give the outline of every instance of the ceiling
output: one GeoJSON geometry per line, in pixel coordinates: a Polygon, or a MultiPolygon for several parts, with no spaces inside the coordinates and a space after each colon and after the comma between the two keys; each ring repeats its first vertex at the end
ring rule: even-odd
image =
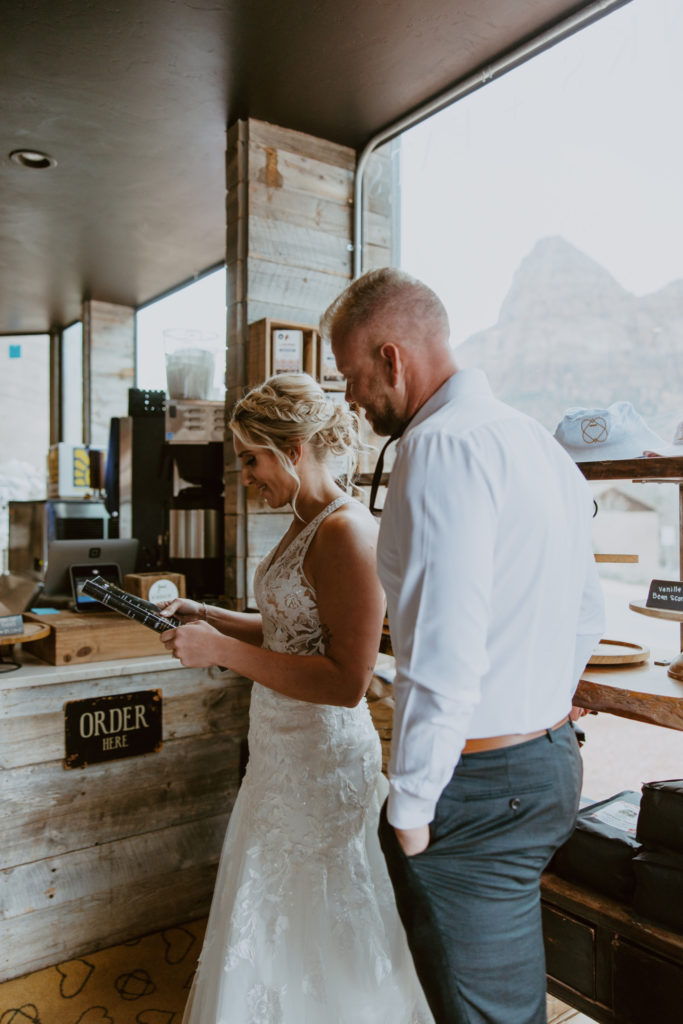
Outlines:
{"type": "Polygon", "coordinates": [[[359,149],[381,129],[502,53],[584,5],[570,0],[24,0],[12,0],[0,16],[0,333],[43,332],[80,319],[83,297],[137,306],[224,260],[224,154],[226,126],[238,118],[254,117],[359,149]],[[8,158],[11,151],[28,148],[50,154],[58,165],[44,170],[22,168],[8,158]]]}

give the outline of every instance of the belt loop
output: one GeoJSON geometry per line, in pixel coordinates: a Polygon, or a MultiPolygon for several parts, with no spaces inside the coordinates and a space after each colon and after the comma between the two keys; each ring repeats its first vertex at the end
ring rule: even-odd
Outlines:
{"type": "Polygon", "coordinates": [[[552,729],[548,728],[547,730],[546,728],[546,735],[548,739],[551,743],[555,743],[554,742],[553,732],[552,729]]]}

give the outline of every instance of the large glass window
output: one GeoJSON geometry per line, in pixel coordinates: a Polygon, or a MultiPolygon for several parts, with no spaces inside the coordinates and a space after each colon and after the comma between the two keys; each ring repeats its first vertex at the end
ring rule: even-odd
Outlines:
{"type": "Polygon", "coordinates": [[[136,381],[139,388],[164,391],[167,387],[167,357],[171,356],[171,373],[177,367],[182,368],[182,356],[173,359],[173,353],[190,349],[209,351],[214,354],[214,370],[207,398],[222,399],[224,394],[226,330],[226,270],[222,267],[141,308],[136,316],[136,381]]]}
{"type": "MultiPolygon", "coordinates": [[[[636,0],[405,133],[401,139],[401,265],[433,286],[447,304],[459,364],[484,367],[498,396],[536,417],[553,432],[568,408],[604,408],[616,401],[628,401],[656,434],[670,444],[683,418],[683,209],[679,191],[683,173],[683,135],[677,130],[679,97],[683,94],[683,66],[678,57],[683,37],[683,8],[678,0],[636,0]]],[[[604,574],[641,584],[656,575],[679,575],[676,487],[621,483],[598,489],[613,517],[640,521],[638,537],[650,511],[651,533],[642,546],[641,568],[605,567],[604,574]]],[[[597,516],[596,541],[607,544],[597,516]]]]}
{"type": "Polygon", "coordinates": [[[61,348],[61,417],[62,421],[61,440],[71,445],[83,445],[83,326],[80,321],[66,328],[62,333],[61,348]]]}
{"type": "MultiPolygon", "coordinates": [[[[458,365],[483,367],[499,397],[539,419],[552,433],[569,407],[602,408],[626,400],[667,445],[683,427],[683,134],[679,129],[683,76],[683,6],[679,0],[633,1],[403,134],[400,139],[401,267],[433,286],[448,308],[458,365]]],[[[636,564],[605,563],[600,566],[608,609],[608,636],[675,653],[679,648],[679,624],[638,615],[629,609],[629,600],[645,598],[652,578],[680,579],[677,485],[612,481],[593,486],[599,509],[593,525],[596,552],[638,555],[636,564]]],[[[681,741],[658,733],[660,750],[681,741]]]]}

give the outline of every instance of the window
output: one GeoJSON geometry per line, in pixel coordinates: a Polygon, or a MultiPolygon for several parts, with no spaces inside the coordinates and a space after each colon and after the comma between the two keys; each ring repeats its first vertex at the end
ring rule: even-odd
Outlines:
{"type": "MultiPolygon", "coordinates": [[[[401,267],[431,285],[448,307],[458,365],[483,367],[499,397],[541,421],[552,433],[569,407],[605,407],[618,400],[630,401],[649,426],[668,444],[683,419],[683,134],[679,129],[683,74],[683,7],[678,0],[635,0],[403,134],[400,139],[401,267]]],[[[608,616],[607,637],[646,644],[652,651],[676,653],[679,648],[679,624],[632,613],[628,601],[645,598],[651,578],[680,579],[677,485],[612,482],[594,488],[599,506],[594,535],[596,551],[639,555],[637,565],[600,564],[608,616]]],[[[603,715],[583,721],[590,739],[584,751],[586,792],[595,800],[627,788],[639,789],[644,778],[667,778],[680,759],[681,734],[603,715]]]]}
{"type": "Polygon", "coordinates": [[[61,415],[62,421],[61,440],[71,445],[83,445],[83,439],[83,330],[81,321],[66,328],[62,333],[61,348],[61,415]]]}
{"type": "Polygon", "coordinates": [[[215,355],[214,370],[210,391],[205,397],[218,400],[223,398],[224,385],[226,333],[226,275],[225,266],[139,309],[136,319],[137,346],[136,351],[136,387],[152,390],[167,390],[166,353],[178,348],[191,348],[208,350],[215,355]]]}
{"type": "MultiPolygon", "coordinates": [[[[683,68],[678,57],[683,37],[683,9],[677,0],[634,1],[401,135],[401,266],[431,285],[447,304],[458,365],[481,365],[500,398],[536,417],[553,432],[568,407],[603,408],[618,400],[630,401],[649,427],[669,445],[683,417],[683,208],[679,195],[683,172],[683,136],[678,129],[678,99],[683,93],[683,68]]],[[[639,485],[626,482],[595,488],[601,510],[596,518],[596,549],[605,551],[605,522],[629,520],[622,536],[631,536],[641,555],[638,566],[604,565],[603,573],[614,580],[614,604],[633,619],[626,599],[654,577],[679,578],[677,488],[672,485],[639,485]]],[[[654,619],[638,631],[666,636],[675,647],[674,628],[654,619]]]]}

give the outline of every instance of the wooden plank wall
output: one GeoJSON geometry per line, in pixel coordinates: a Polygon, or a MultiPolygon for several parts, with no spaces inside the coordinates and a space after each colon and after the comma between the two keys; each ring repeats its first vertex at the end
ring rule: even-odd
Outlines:
{"type": "Polygon", "coordinates": [[[110,418],[128,415],[128,389],[135,384],[135,312],[133,308],[95,300],[86,300],[83,305],[84,442],[96,447],[108,448],[110,418]]]}
{"type": "MultiPolygon", "coordinates": [[[[227,163],[227,219],[228,335],[226,415],[245,390],[249,324],[267,317],[317,327],[321,314],[351,279],[354,177],[356,157],[354,150],[257,120],[237,121],[228,132],[227,163]]],[[[286,514],[269,512],[258,500],[244,494],[229,438],[226,438],[225,495],[226,531],[226,596],[231,607],[242,608],[253,605],[253,573],[255,565],[272,547],[286,526],[286,514]]],[[[395,182],[391,154],[386,150],[372,158],[370,170],[373,186],[367,190],[366,223],[369,265],[380,266],[391,262],[394,239],[395,182]]]]}
{"type": "Polygon", "coordinates": [[[4,822],[0,879],[0,981],[146,933],[203,916],[208,910],[223,837],[239,784],[251,684],[230,672],[173,668],[166,671],[37,685],[2,691],[0,705],[0,772],[4,822]],[[68,700],[161,688],[163,699],[163,746],[159,752],[68,771],[64,769],[64,705],[68,700]]]}

